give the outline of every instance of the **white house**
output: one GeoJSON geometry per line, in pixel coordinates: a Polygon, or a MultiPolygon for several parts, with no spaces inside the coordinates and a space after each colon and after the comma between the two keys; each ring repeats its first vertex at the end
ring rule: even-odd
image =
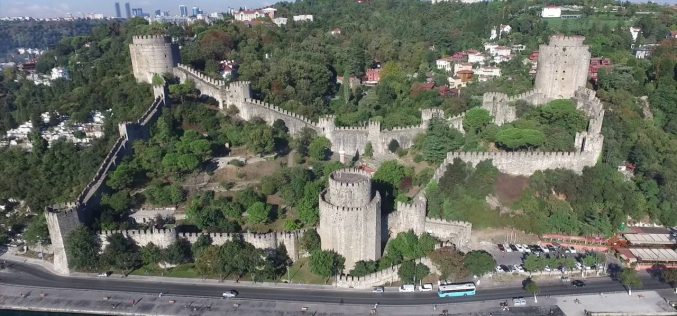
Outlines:
{"type": "Polygon", "coordinates": [[[560,18],[561,16],[561,7],[557,6],[547,6],[542,9],[542,14],[540,15],[544,18],[560,18]]]}
{"type": "Polygon", "coordinates": [[[489,80],[489,79],[502,76],[501,75],[501,69],[497,67],[480,67],[474,71],[474,74],[478,76],[480,82],[489,80]]]}
{"type": "Polygon", "coordinates": [[[69,74],[66,68],[62,67],[56,67],[51,69],[51,73],[50,78],[53,80],[62,78],[68,80],[69,78],[69,74]]]}
{"type": "Polygon", "coordinates": [[[641,28],[637,27],[630,27],[630,31],[632,38],[632,39],[634,43],[636,41],[638,36],[641,31],[641,28]]]}
{"type": "Polygon", "coordinates": [[[472,71],[473,64],[471,63],[458,63],[454,64],[454,75],[456,75],[461,71],[472,71]]]}
{"type": "Polygon", "coordinates": [[[308,21],[311,22],[313,21],[313,15],[295,15],[297,16],[293,16],[293,21],[298,22],[308,21]]]}
{"type": "Polygon", "coordinates": [[[287,24],[288,18],[278,17],[279,18],[274,18],[272,21],[278,26],[280,27],[287,24]]]}
{"type": "Polygon", "coordinates": [[[486,57],[483,53],[476,51],[468,51],[468,62],[471,63],[475,63],[484,64],[486,57]]]}
{"type": "Polygon", "coordinates": [[[450,57],[445,57],[436,60],[436,68],[442,70],[449,72],[451,72],[452,71],[453,61],[450,57]]]}

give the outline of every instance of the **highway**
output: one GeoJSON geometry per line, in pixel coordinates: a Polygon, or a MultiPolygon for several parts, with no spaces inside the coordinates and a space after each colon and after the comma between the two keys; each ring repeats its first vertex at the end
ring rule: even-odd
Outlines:
{"type": "MultiPolygon", "coordinates": [[[[247,299],[320,303],[353,304],[365,304],[372,305],[377,302],[381,305],[419,305],[442,304],[452,302],[462,302],[500,300],[521,296],[530,296],[520,287],[483,289],[480,285],[475,296],[456,298],[438,298],[435,292],[400,293],[395,291],[378,294],[362,290],[302,289],[274,287],[231,286],[210,284],[195,284],[140,281],[112,277],[106,278],[65,277],[55,275],[37,266],[21,263],[12,263],[8,268],[0,273],[0,283],[5,284],[39,287],[44,290],[64,288],[72,289],[135,293],[164,293],[174,295],[202,297],[220,297],[223,291],[233,289],[239,292],[238,299],[247,299]]],[[[625,291],[624,287],[617,281],[609,279],[594,279],[586,282],[586,286],[577,289],[568,284],[541,285],[539,296],[602,293],[625,291]]],[[[643,290],[667,289],[669,286],[655,279],[643,277],[643,290]]]]}

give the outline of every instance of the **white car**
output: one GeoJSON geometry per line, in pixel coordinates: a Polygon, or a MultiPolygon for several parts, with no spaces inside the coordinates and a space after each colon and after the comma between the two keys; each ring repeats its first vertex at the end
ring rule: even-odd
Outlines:
{"type": "Polygon", "coordinates": [[[503,268],[499,265],[497,266],[496,266],[495,270],[497,273],[501,273],[504,272],[503,268]]]}
{"type": "Polygon", "coordinates": [[[576,249],[572,246],[571,248],[570,246],[570,253],[576,254],[577,253],[576,249]]]}
{"type": "Polygon", "coordinates": [[[522,306],[526,305],[526,300],[522,297],[517,297],[519,298],[514,298],[513,301],[514,306],[522,306]]]}
{"type": "Polygon", "coordinates": [[[541,252],[547,253],[551,252],[550,251],[547,247],[544,246],[539,248],[543,251],[541,252]]]}
{"type": "Polygon", "coordinates": [[[222,296],[225,298],[233,298],[237,297],[238,293],[237,291],[233,290],[228,290],[230,291],[223,292],[222,296]]]}
{"type": "Polygon", "coordinates": [[[523,249],[522,245],[519,244],[515,244],[515,246],[519,252],[525,252],[524,247],[523,249]]]}
{"type": "Polygon", "coordinates": [[[505,249],[506,252],[513,252],[513,250],[510,244],[506,244],[505,249]]]}
{"type": "Polygon", "coordinates": [[[528,245],[524,244],[521,245],[521,246],[524,250],[524,252],[529,253],[531,253],[531,250],[528,245]]]}
{"type": "Polygon", "coordinates": [[[545,272],[551,272],[552,270],[549,266],[545,266],[544,269],[545,272]]]}
{"type": "Polygon", "coordinates": [[[378,287],[373,287],[372,290],[373,293],[384,293],[384,287],[382,286],[376,286],[378,287]]]}
{"type": "Polygon", "coordinates": [[[576,270],[582,270],[582,266],[583,267],[581,263],[580,262],[576,262],[575,266],[576,268],[576,270]]]}
{"type": "Polygon", "coordinates": [[[415,286],[412,284],[404,284],[399,288],[399,292],[415,292],[415,286]]]}
{"type": "Polygon", "coordinates": [[[108,277],[109,275],[109,273],[107,272],[104,272],[100,273],[96,276],[99,277],[108,277]]]}
{"type": "Polygon", "coordinates": [[[424,292],[429,292],[433,290],[433,284],[431,283],[425,283],[427,284],[422,284],[418,289],[419,291],[424,292]]]}
{"type": "Polygon", "coordinates": [[[521,265],[515,265],[513,266],[515,271],[521,272],[525,272],[525,271],[521,265]]]}

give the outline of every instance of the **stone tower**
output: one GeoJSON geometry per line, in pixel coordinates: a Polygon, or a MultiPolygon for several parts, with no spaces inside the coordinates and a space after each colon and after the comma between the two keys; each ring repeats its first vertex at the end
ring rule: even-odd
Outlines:
{"type": "Polygon", "coordinates": [[[589,46],[582,44],[585,38],[581,36],[573,36],[569,37],[560,35],[551,36],[549,45],[540,45],[539,49],[538,66],[536,75],[534,88],[545,94],[548,99],[567,99],[573,97],[575,92],[578,88],[586,86],[590,57],[589,46]]]}
{"type": "Polygon", "coordinates": [[[133,41],[130,45],[130,53],[134,75],[138,82],[142,82],[151,83],[154,74],[172,73],[174,67],[178,64],[180,57],[178,46],[172,43],[170,36],[158,35],[146,35],[144,36],[137,36],[133,37],[133,41]]]}
{"type": "Polygon", "coordinates": [[[81,225],[78,212],[82,208],[77,204],[71,203],[47,208],[45,215],[52,244],[54,255],[54,268],[57,273],[67,276],[70,272],[65,244],[67,238],[71,232],[81,225]]]}
{"type": "Polygon", "coordinates": [[[321,247],[325,250],[333,250],[345,257],[345,272],[351,271],[358,260],[378,260],[381,256],[381,198],[378,192],[372,189],[371,176],[366,172],[356,169],[344,169],[333,172],[330,176],[328,182],[328,188],[319,195],[319,210],[320,220],[318,231],[321,238],[321,247]]]}

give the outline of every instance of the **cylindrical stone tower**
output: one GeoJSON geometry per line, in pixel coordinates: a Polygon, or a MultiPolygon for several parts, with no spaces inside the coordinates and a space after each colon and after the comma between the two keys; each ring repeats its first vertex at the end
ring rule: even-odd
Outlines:
{"type": "Polygon", "coordinates": [[[330,176],[327,189],[319,195],[319,210],[320,220],[318,232],[321,238],[322,249],[335,251],[345,257],[345,272],[350,271],[358,260],[378,260],[381,256],[381,198],[378,192],[372,190],[371,176],[367,173],[358,169],[344,169],[333,172],[330,176]]]}
{"type": "Polygon", "coordinates": [[[178,45],[172,44],[170,36],[158,35],[146,35],[144,36],[137,36],[133,37],[133,41],[130,45],[130,53],[134,75],[138,82],[144,82],[151,83],[154,74],[173,73],[173,69],[180,60],[178,45]]]}

